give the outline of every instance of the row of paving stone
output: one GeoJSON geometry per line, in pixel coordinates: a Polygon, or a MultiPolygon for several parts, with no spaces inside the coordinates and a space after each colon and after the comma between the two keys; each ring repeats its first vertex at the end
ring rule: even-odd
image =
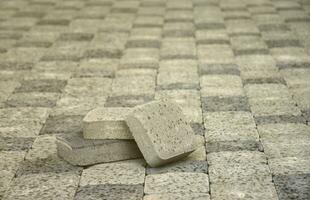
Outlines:
{"type": "Polygon", "coordinates": [[[141,0],[137,1],[121,0],[80,0],[68,1],[15,0],[0,2],[0,159],[0,198],[7,199],[148,199],[309,199],[310,183],[309,123],[310,97],[309,83],[310,49],[309,23],[310,3],[305,0],[286,1],[256,0],[247,1],[235,0],[192,0],[141,0]],[[87,168],[74,167],[57,157],[55,139],[55,134],[81,134],[83,118],[88,111],[96,107],[130,107],[163,98],[173,99],[180,105],[196,134],[201,147],[184,161],[161,168],[148,168],[143,160],[137,160],[95,165],[87,168]]]}

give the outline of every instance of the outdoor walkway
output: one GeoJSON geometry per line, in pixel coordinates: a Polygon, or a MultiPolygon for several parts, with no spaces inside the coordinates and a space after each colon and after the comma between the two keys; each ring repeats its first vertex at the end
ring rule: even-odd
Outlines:
{"type": "Polygon", "coordinates": [[[310,200],[310,0],[0,0],[0,200],[32,200],[43,199],[68,200],[72,199],[143,200],[244,200],[310,200]],[[55,136],[60,133],[71,134],[81,131],[81,121],[88,111],[99,106],[114,107],[131,107],[160,98],[172,98],[180,105],[196,133],[200,148],[183,161],[163,168],[148,168],[142,160],[137,160],[103,164],[82,168],[70,165],[57,156],[55,141],[55,136]]]}

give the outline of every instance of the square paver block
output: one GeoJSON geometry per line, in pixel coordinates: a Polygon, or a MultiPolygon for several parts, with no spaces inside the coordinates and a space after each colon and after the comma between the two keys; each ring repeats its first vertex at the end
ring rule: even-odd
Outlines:
{"type": "Polygon", "coordinates": [[[57,147],[58,155],[70,163],[74,165],[85,166],[94,164],[99,163],[111,162],[115,161],[133,159],[142,157],[142,156],[136,144],[133,140],[92,140],[84,139],[81,133],[74,134],[65,134],[57,136],[57,147]]]}
{"type": "Polygon", "coordinates": [[[189,124],[185,119],[185,117],[180,107],[176,103],[166,100],[161,101],[155,101],[136,107],[130,115],[126,119],[127,124],[129,127],[146,161],[150,166],[155,167],[183,158],[196,149],[194,139],[194,133],[189,124]]]}
{"type": "Polygon", "coordinates": [[[89,139],[133,139],[132,135],[125,121],[125,117],[131,112],[131,108],[124,108],[112,107],[110,108],[97,108],[91,111],[87,114],[83,120],[83,132],[84,138],[89,139]]]}
{"type": "Polygon", "coordinates": [[[186,194],[186,193],[190,194],[195,193],[209,193],[209,184],[208,175],[203,173],[197,173],[179,172],[174,173],[156,174],[151,175],[147,175],[145,181],[144,194],[154,194],[177,193],[182,193],[186,194]]]}

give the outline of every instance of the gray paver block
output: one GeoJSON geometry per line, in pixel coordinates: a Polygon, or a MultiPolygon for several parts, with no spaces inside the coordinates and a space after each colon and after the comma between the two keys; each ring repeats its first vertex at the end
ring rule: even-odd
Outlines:
{"type": "Polygon", "coordinates": [[[32,144],[35,139],[30,137],[31,138],[15,137],[4,137],[0,136],[0,151],[22,151],[30,149],[32,144]]]}
{"type": "Polygon", "coordinates": [[[254,181],[269,180],[271,183],[271,177],[267,162],[266,156],[262,152],[248,151],[238,151],[234,152],[224,151],[223,152],[209,153],[208,156],[209,171],[210,181],[213,183],[222,183],[227,182],[231,183],[235,181],[254,181]]]}
{"type": "Polygon", "coordinates": [[[260,141],[250,140],[242,140],[238,141],[220,141],[208,142],[206,145],[206,150],[208,153],[224,151],[241,151],[245,150],[250,151],[263,151],[263,147],[260,141]]]}
{"type": "Polygon", "coordinates": [[[164,194],[153,194],[144,196],[143,200],[210,200],[210,195],[206,193],[193,193],[189,194],[179,193],[168,193],[164,194]]]}
{"type": "Polygon", "coordinates": [[[0,175],[0,197],[1,199],[6,190],[8,190],[9,187],[12,179],[13,179],[14,175],[14,172],[3,170],[1,170],[0,175]]]}
{"type": "Polygon", "coordinates": [[[151,79],[147,76],[136,76],[134,77],[118,77],[114,79],[112,86],[112,96],[132,95],[151,95],[155,93],[155,79],[151,79]]]}
{"type": "Polygon", "coordinates": [[[88,168],[83,171],[80,182],[80,187],[76,195],[76,199],[113,199],[117,200],[122,199],[142,199],[143,193],[143,186],[145,175],[145,162],[142,160],[132,160],[128,161],[124,161],[111,163],[106,163],[93,166],[88,168]]]}
{"type": "Polygon", "coordinates": [[[141,154],[136,144],[133,140],[90,140],[82,138],[82,133],[75,134],[65,134],[57,137],[57,147],[58,155],[74,165],[80,165],[82,166],[105,162],[110,162],[115,161],[132,159],[141,157],[141,154]]]}
{"type": "Polygon", "coordinates": [[[176,104],[167,100],[165,101],[156,101],[136,107],[132,113],[125,119],[144,157],[149,165],[153,167],[162,165],[176,160],[186,156],[195,150],[194,134],[188,122],[187,123],[180,107],[176,104]]]}
{"type": "Polygon", "coordinates": [[[295,199],[306,200],[310,198],[310,175],[308,174],[293,174],[289,175],[276,175],[274,178],[274,183],[276,187],[279,197],[279,199],[295,199]]]}
{"type": "Polygon", "coordinates": [[[49,116],[49,117],[46,121],[45,125],[44,126],[41,130],[40,134],[48,134],[63,133],[67,133],[76,132],[74,133],[81,132],[82,130],[82,120],[84,116],[78,115],[57,115],[53,116],[49,116]]]}
{"type": "Polygon", "coordinates": [[[191,38],[184,38],[170,39],[170,38],[162,41],[161,49],[160,51],[160,55],[161,59],[195,59],[196,57],[196,52],[195,43],[193,39],[191,38]]]}
{"type": "Polygon", "coordinates": [[[55,135],[43,135],[38,137],[37,137],[31,148],[26,155],[25,159],[21,164],[16,174],[17,177],[24,175],[44,173],[53,173],[74,172],[80,172],[81,168],[73,166],[67,162],[60,158],[59,158],[57,154],[56,139],[55,135]]]}
{"type": "Polygon", "coordinates": [[[119,67],[120,69],[137,68],[158,68],[158,64],[159,50],[154,48],[130,48],[125,50],[123,57],[121,58],[119,67]]]}
{"type": "Polygon", "coordinates": [[[154,168],[150,168],[152,167],[147,168],[147,174],[161,174],[173,172],[184,172],[203,173],[208,173],[208,166],[207,161],[199,161],[201,160],[194,161],[188,160],[190,161],[181,161],[174,163],[162,167],[154,168]]]}
{"type": "Polygon", "coordinates": [[[171,193],[208,193],[209,191],[209,186],[208,175],[203,173],[195,173],[179,172],[177,173],[171,173],[161,174],[147,175],[146,177],[144,190],[145,194],[150,194],[171,193]]]}
{"type": "Polygon", "coordinates": [[[257,200],[278,200],[278,198],[277,193],[273,184],[271,181],[266,182],[262,181],[251,182],[247,181],[238,181],[240,182],[228,183],[221,183],[211,184],[212,198],[212,199],[216,200],[231,199],[257,200]]]}
{"type": "Polygon", "coordinates": [[[279,158],[269,159],[268,161],[271,172],[275,175],[280,175],[299,174],[309,174],[310,172],[310,157],[299,158],[297,157],[285,157],[283,158],[279,158]]]}
{"type": "Polygon", "coordinates": [[[250,111],[250,106],[249,106],[247,97],[243,96],[219,97],[221,96],[211,96],[207,97],[202,97],[202,109],[207,112],[222,111],[250,111]]]}
{"type": "MultiPolygon", "coordinates": [[[[159,100],[162,99],[169,99],[175,101],[181,108],[184,114],[191,123],[201,123],[202,121],[202,112],[201,108],[200,95],[199,91],[195,90],[157,90],[155,94],[155,99],[159,100]]],[[[199,129],[199,125],[198,124],[195,128],[199,129]]],[[[193,126],[192,127],[194,130],[193,126]]]]}
{"type": "Polygon", "coordinates": [[[133,107],[139,105],[144,104],[153,100],[154,99],[154,95],[123,95],[119,96],[114,96],[108,97],[106,102],[104,106],[107,107],[133,107]]]}
{"type": "Polygon", "coordinates": [[[208,96],[217,96],[221,97],[238,96],[244,96],[242,81],[242,80],[239,76],[233,75],[205,75],[200,78],[201,94],[203,97],[208,96]]]}
{"type": "Polygon", "coordinates": [[[190,161],[205,161],[207,159],[206,150],[205,146],[201,146],[199,147],[193,152],[183,159],[183,160],[190,161]]]}
{"type": "Polygon", "coordinates": [[[222,141],[236,141],[249,140],[258,141],[259,137],[258,133],[256,129],[255,123],[251,113],[247,112],[239,111],[241,112],[211,112],[204,114],[204,118],[206,131],[205,133],[207,142],[222,141]]]}
{"type": "Polygon", "coordinates": [[[41,79],[37,80],[24,80],[21,82],[21,86],[14,91],[17,92],[61,92],[62,90],[65,86],[66,85],[66,81],[65,80],[47,79],[39,80],[41,79]]]}
{"type": "Polygon", "coordinates": [[[74,174],[70,173],[63,173],[59,174],[51,173],[33,174],[21,176],[13,180],[9,189],[4,195],[4,199],[12,200],[31,199],[51,199],[56,197],[62,199],[73,199],[77,186],[78,186],[79,178],[78,174],[74,174]]]}
{"type": "Polygon", "coordinates": [[[112,78],[115,76],[115,72],[117,68],[119,63],[118,59],[88,59],[90,60],[85,60],[81,61],[79,66],[76,71],[74,75],[76,77],[105,77],[112,78]]]}
{"type": "Polygon", "coordinates": [[[6,105],[12,107],[53,107],[55,106],[57,101],[59,98],[59,93],[50,93],[32,92],[25,92],[21,93],[15,93],[9,97],[7,101],[6,100],[6,105]]]}
{"type": "Polygon", "coordinates": [[[302,124],[298,124],[288,123],[286,124],[275,124],[259,125],[258,128],[259,135],[261,136],[262,143],[264,147],[265,153],[269,158],[294,157],[300,158],[309,156],[310,149],[306,147],[310,145],[310,137],[309,126],[302,124]]]}
{"type": "Polygon", "coordinates": [[[89,97],[93,97],[91,98],[98,97],[106,97],[110,94],[112,82],[112,79],[108,78],[73,78],[68,81],[68,83],[64,90],[64,94],[69,95],[73,97],[80,97],[82,93],[84,97],[89,97]]]}
{"type": "Polygon", "coordinates": [[[77,191],[75,198],[77,200],[95,200],[100,199],[119,200],[135,200],[142,199],[143,197],[143,186],[142,184],[134,185],[112,184],[101,184],[97,185],[91,185],[80,187],[77,191]]]}
{"type": "Polygon", "coordinates": [[[136,160],[120,161],[121,162],[106,163],[95,165],[83,170],[80,182],[80,186],[95,185],[105,184],[109,184],[114,185],[112,184],[134,185],[143,184],[145,176],[145,162],[141,158],[136,160]]]}
{"type": "Polygon", "coordinates": [[[125,119],[130,112],[131,112],[131,108],[120,108],[114,107],[116,108],[97,108],[91,111],[84,117],[83,122],[83,134],[84,138],[89,139],[133,139],[132,135],[125,121],[125,119]]]}

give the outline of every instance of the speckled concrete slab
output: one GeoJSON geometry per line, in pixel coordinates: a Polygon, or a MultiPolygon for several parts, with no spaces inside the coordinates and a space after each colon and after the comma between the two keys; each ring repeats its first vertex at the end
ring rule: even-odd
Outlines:
{"type": "Polygon", "coordinates": [[[138,158],[142,156],[136,144],[133,140],[91,140],[82,138],[82,133],[77,133],[75,134],[69,134],[59,135],[57,138],[57,147],[58,155],[66,160],[70,163],[74,165],[85,166],[94,164],[99,163],[110,162],[138,158]]]}
{"type": "Polygon", "coordinates": [[[97,108],[91,111],[87,114],[83,120],[83,134],[84,138],[91,139],[133,139],[132,135],[125,121],[125,117],[131,112],[131,108],[121,108],[97,108]]]}
{"type": "Polygon", "coordinates": [[[204,193],[208,194],[209,192],[209,186],[208,175],[203,173],[197,173],[178,172],[174,173],[156,174],[146,176],[145,183],[144,193],[147,194],[154,194],[177,193],[188,193],[190,194],[195,193],[204,193]]]}
{"type": "Polygon", "coordinates": [[[209,194],[205,193],[194,193],[190,194],[178,193],[166,193],[164,194],[153,194],[144,196],[143,200],[210,200],[210,198],[209,194]]]}
{"type": "Polygon", "coordinates": [[[196,149],[194,138],[194,133],[181,110],[173,101],[164,100],[162,101],[156,101],[140,106],[136,107],[130,115],[125,119],[132,133],[134,138],[146,161],[150,166],[155,167],[183,158],[196,149]]]}

